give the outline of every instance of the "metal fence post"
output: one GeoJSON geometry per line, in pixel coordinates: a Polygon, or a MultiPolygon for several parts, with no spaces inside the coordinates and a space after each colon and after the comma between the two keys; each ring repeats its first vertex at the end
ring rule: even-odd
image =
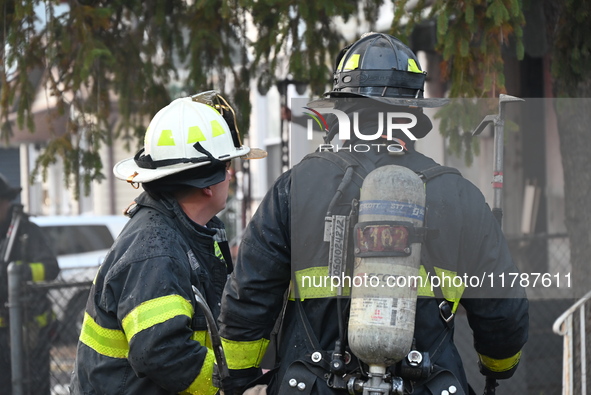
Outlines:
{"type": "Polygon", "coordinates": [[[7,270],[8,278],[8,295],[9,319],[10,323],[9,327],[11,348],[12,391],[12,395],[23,395],[23,358],[24,352],[22,338],[22,315],[20,291],[21,280],[19,271],[15,262],[11,262],[8,266],[7,270]]]}

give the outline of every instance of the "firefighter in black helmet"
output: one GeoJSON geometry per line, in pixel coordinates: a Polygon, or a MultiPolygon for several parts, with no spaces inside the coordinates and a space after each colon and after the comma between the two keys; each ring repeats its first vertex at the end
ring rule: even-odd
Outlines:
{"type": "MultiPolygon", "coordinates": [[[[462,362],[453,341],[453,320],[460,303],[465,309],[472,329],[481,372],[489,377],[509,378],[516,369],[528,331],[528,304],[523,288],[488,289],[480,293],[456,283],[445,287],[432,286],[436,275],[459,278],[465,275],[499,274],[517,271],[500,228],[479,190],[454,169],[442,166],[414,149],[414,140],[425,136],[433,126],[422,109],[446,104],[444,99],[423,98],[425,75],[415,54],[397,39],[386,34],[370,33],[342,51],[336,61],[333,89],[322,98],[308,104],[309,108],[331,107],[347,113],[355,112],[364,140],[379,127],[379,113],[402,111],[417,119],[407,134],[400,129],[391,136],[377,136],[374,147],[395,143],[399,150],[374,149],[361,153],[354,150],[361,137],[354,133],[343,149],[336,152],[317,152],[309,155],[279,178],[267,194],[247,228],[239,252],[236,266],[225,288],[219,322],[230,374],[225,387],[234,389],[236,394],[255,384],[267,385],[266,394],[346,394],[360,390],[357,380],[367,377],[367,367],[348,349],[346,332],[349,307],[346,288],[341,297],[331,281],[321,281],[329,275],[329,243],[324,240],[327,213],[352,217],[365,174],[380,166],[395,165],[409,168],[421,176],[426,188],[426,227],[431,230],[423,238],[413,349],[421,354],[426,365],[414,370],[411,361],[403,360],[389,367],[389,374],[403,379],[400,391],[413,394],[470,393],[462,362]],[[261,361],[276,331],[276,367],[256,381],[261,361]]],[[[338,131],[338,124],[330,122],[326,143],[330,142],[338,131]]]]}

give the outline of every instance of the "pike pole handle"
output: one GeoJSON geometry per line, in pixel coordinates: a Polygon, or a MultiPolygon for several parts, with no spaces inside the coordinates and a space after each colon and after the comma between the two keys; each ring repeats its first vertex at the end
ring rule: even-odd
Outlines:
{"type": "Polygon", "coordinates": [[[194,285],[192,288],[195,295],[195,298],[198,305],[202,310],[205,316],[207,327],[208,327],[212,345],[212,349],[218,366],[220,377],[222,380],[229,377],[229,370],[223,349],[221,340],[215,320],[211,311],[205,299],[199,290],[194,285]]]}
{"type": "Polygon", "coordinates": [[[500,225],[502,225],[502,221],[503,213],[502,208],[493,208],[492,211],[494,217],[500,225]]]}
{"type": "Polygon", "coordinates": [[[502,221],[502,201],[503,179],[504,143],[505,106],[508,102],[519,102],[524,100],[520,98],[504,94],[500,94],[499,99],[499,110],[498,114],[487,115],[480,123],[472,133],[473,136],[480,135],[487,125],[491,124],[494,126],[493,179],[492,183],[493,189],[493,213],[500,226],[502,221]]]}

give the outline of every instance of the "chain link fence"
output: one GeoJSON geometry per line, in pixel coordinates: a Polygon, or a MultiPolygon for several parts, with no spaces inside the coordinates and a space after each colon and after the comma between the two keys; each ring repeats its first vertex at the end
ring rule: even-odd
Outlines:
{"type": "MultiPolygon", "coordinates": [[[[2,358],[9,361],[12,366],[12,395],[62,395],[69,394],[68,386],[75,361],[77,344],[89,291],[97,268],[64,269],[55,281],[38,284],[28,283],[19,285],[9,301],[11,328],[10,350],[2,350],[2,358]],[[12,331],[13,320],[16,316],[22,327],[19,335],[12,331]]],[[[3,388],[0,393],[11,395],[11,388],[3,388]]],[[[5,375],[10,372],[0,372],[5,375]]]]}
{"type": "MultiPolygon", "coordinates": [[[[556,319],[576,301],[570,296],[565,278],[571,272],[569,239],[565,234],[540,234],[507,238],[513,257],[521,273],[533,274],[531,273],[549,274],[554,280],[558,274],[563,281],[560,285],[555,282],[545,287],[539,282],[535,288],[530,286],[527,290],[530,307],[529,315],[530,325],[528,342],[523,350],[521,361],[516,373],[511,379],[500,381],[496,394],[509,395],[557,395],[562,393],[562,352],[563,338],[553,333],[552,327],[556,319]]],[[[478,358],[472,347],[472,334],[467,324],[466,317],[459,314],[456,325],[455,341],[461,353],[469,381],[477,394],[483,394],[484,378],[479,372],[477,363],[478,358]]]]}
{"type": "MultiPolygon", "coordinates": [[[[23,375],[22,380],[23,395],[68,394],[68,385],[75,361],[76,347],[88,293],[97,268],[64,270],[56,281],[40,285],[28,284],[20,289],[19,293],[22,304],[22,337],[23,341],[21,362],[23,375]],[[53,312],[44,326],[32,327],[29,323],[39,321],[36,306],[30,306],[30,301],[39,300],[29,296],[43,292],[53,312]],[[48,363],[48,370],[42,367],[48,363]]],[[[523,351],[522,362],[515,376],[509,380],[501,381],[497,393],[507,395],[514,394],[537,395],[560,394],[562,385],[562,338],[551,331],[555,320],[574,303],[573,299],[561,297],[559,289],[543,289],[548,297],[540,298],[530,295],[530,329],[529,340],[523,351]]],[[[570,273],[569,241],[566,235],[537,235],[508,239],[513,256],[520,270],[529,273],[570,273]]],[[[478,395],[483,393],[484,379],[478,371],[477,358],[472,346],[472,337],[465,315],[460,311],[457,317],[455,339],[463,359],[468,378],[478,395]]],[[[7,352],[3,351],[3,358],[7,357],[7,352]]]]}

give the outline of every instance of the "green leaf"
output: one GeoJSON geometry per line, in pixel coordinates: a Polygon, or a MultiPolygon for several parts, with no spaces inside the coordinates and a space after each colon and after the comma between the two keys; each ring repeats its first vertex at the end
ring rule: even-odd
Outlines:
{"type": "Polygon", "coordinates": [[[465,19],[467,24],[471,26],[474,21],[474,8],[472,4],[468,2],[466,5],[465,14],[465,19]]]}
{"type": "Polygon", "coordinates": [[[520,38],[516,43],[516,55],[518,60],[523,60],[525,51],[524,47],[523,42],[520,38]]]}
{"type": "Polygon", "coordinates": [[[470,41],[462,39],[460,43],[460,55],[463,57],[467,57],[469,52],[469,42],[470,41]]]}
{"type": "Polygon", "coordinates": [[[448,29],[448,21],[449,23],[448,15],[445,8],[440,11],[440,12],[438,16],[437,23],[437,31],[439,36],[444,36],[446,33],[448,29]]]}

